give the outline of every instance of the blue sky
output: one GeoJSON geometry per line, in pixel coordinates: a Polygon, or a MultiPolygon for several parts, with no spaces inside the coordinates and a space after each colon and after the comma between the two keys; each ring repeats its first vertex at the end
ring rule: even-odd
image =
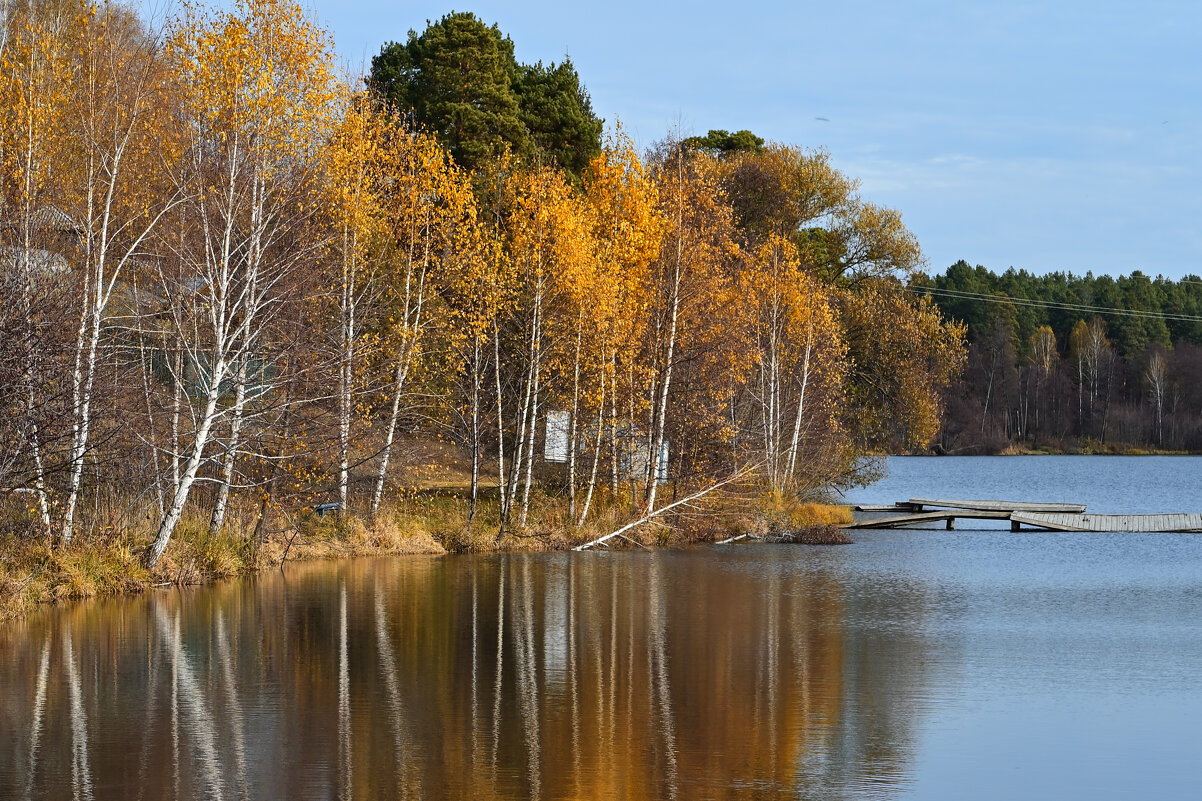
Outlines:
{"type": "Polygon", "coordinates": [[[453,9],[474,12],[512,37],[520,61],[556,61],[570,53],[601,117],[621,121],[640,144],[650,144],[678,123],[685,132],[747,128],[769,139],[828,149],[838,167],[861,178],[865,197],[901,210],[937,273],[959,258],[1000,270],[1008,267],[1117,274],[1136,270],[1175,277],[1202,270],[1202,4],[1159,2],[970,3],[924,0],[901,2],[639,3],[622,0],[590,4],[478,2],[454,6],[425,2],[319,2],[309,5],[333,34],[341,55],[355,67],[367,64],[385,40],[399,39],[453,9]]]}

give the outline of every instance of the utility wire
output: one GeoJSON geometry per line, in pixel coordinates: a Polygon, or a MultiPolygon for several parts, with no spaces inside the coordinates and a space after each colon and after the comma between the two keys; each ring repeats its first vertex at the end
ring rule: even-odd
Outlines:
{"type": "Polygon", "coordinates": [[[1140,318],[1152,318],[1170,321],[1189,322],[1202,322],[1202,316],[1177,314],[1144,310],[1124,309],[1023,298],[1015,298],[1010,296],[970,292],[925,286],[907,286],[908,290],[916,294],[925,294],[956,299],[970,300],[1044,309],[1051,309],[1140,318]]]}

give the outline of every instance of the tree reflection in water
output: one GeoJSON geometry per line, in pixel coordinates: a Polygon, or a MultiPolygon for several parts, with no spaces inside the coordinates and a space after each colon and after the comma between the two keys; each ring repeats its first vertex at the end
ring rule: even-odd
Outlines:
{"type": "Polygon", "coordinates": [[[193,591],[165,591],[130,600],[83,604],[34,616],[0,635],[6,658],[0,668],[0,798],[368,798],[591,799],[846,797],[898,788],[907,778],[930,641],[922,633],[928,598],[923,585],[895,584],[879,595],[851,585],[816,552],[761,545],[736,551],[467,556],[291,565],[285,573],[193,591]],[[886,616],[896,625],[863,625],[886,616]]]}

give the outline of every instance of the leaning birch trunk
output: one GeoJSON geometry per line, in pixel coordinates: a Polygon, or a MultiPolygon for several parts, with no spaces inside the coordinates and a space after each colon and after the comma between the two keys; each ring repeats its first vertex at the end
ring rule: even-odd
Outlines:
{"type": "Polygon", "coordinates": [[[218,415],[217,407],[220,394],[220,383],[225,377],[227,367],[223,358],[215,365],[199,427],[196,432],[190,454],[182,473],[179,487],[174,494],[170,505],[153,542],[144,559],[146,567],[153,568],[161,557],[169,542],[180,519],[189,494],[203,459],[203,455],[209,439],[212,427],[218,415]]]}
{"type": "Polygon", "coordinates": [[[532,473],[534,458],[534,444],[539,403],[539,372],[536,370],[531,412],[531,419],[527,434],[526,453],[525,476],[523,488],[522,503],[519,525],[524,528],[527,521],[530,495],[532,483],[532,473]]]}
{"type": "MultiPolygon", "coordinates": [[[[108,279],[109,284],[106,288],[106,273],[108,250],[108,227],[116,181],[111,179],[101,217],[101,230],[95,253],[92,252],[91,231],[89,227],[87,254],[88,263],[83,292],[84,298],[73,378],[73,434],[70,455],[71,467],[64,510],[61,536],[64,542],[71,542],[74,532],[74,515],[78,498],[90,432],[92,400],[101,327],[105,309],[117,276],[116,271],[108,279]]],[[[119,169],[119,156],[113,170],[119,169]]],[[[91,188],[89,188],[89,208],[91,205],[91,188]]]]}
{"type": "Polygon", "coordinates": [[[811,314],[807,330],[807,341],[803,363],[802,380],[790,450],[789,460],[786,477],[786,482],[792,482],[794,475],[801,430],[807,385],[810,371],[810,364],[813,341],[813,322],[811,314]]]}
{"type": "Polygon", "coordinates": [[[240,445],[239,437],[243,419],[246,396],[247,358],[245,354],[240,361],[235,399],[230,425],[230,437],[223,459],[222,476],[209,525],[209,536],[215,536],[222,527],[228,506],[228,501],[231,490],[237,452],[240,445]]]}
{"type": "MultiPolygon", "coordinates": [[[[169,506],[155,538],[144,559],[146,567],[153,569],[165,550],[181,517],[209,441],[214,423],[220,414],[218,407],[222,384],[227,375],[231,350],[236,346],[238,331],[246,331],[259,310],[254,288],[255,276],[252,272],[247,279],[251,289],[246,295],[233,298],[230,291],[233,281],[231,258],[235,249],[234,236],[235,224],[233,211],[237,195],[232,181],[225,192],[223,211],[224,218],[218,251],[205,251],[204,264],[215,295],[209,317],[216,339],[214,346],[214,365],[207,389],[205,402],[190,452],[169,506]],[[241,312],[244,323],[236,330],[228,327],[236,312],[241,312]]],[[[252,181],[253,190],[252,229],[256,229],[260,219],[261,187],[257,174],[252,181]]],[[[202,205],[200,214],[205,240],[209,241],[212,233],[207,210],[202,205]]],[[[248,271],[257,266],[253,251],[246,266],[248,271]]],[[[249,343],[244,340],[241,345],[244,350],[249,350],[249,343]]]]}
{"type": "Polygon", "coordinates": [[[386,434],[370,505],[370,513],[373,517],[377,514],[381,502],[397,426],[399,418],[401,400],[407,375],[407,363],[398,363],[394,380],[393,397],[386,434]]]}
{"type": "Polygon", "coordinates": [[[409,356],[398,363],[393,385],[393,399],[385,441],[377,474],[370,507],[370,515],[376,515],[381,502],[392,448],[394,443],[396,430],[399,419],[401,401],[411,363],[412,349],[409,356]]]}
{"type": "Polygon", "coordinates": [[[644,515],[638,519],[629,523],[610,533],[575,547],[574,551],[583,551],[596,546],[606,544],[612,539],[617,538],[630,539],[624,536],[626,532],[638,527],[675,508],[689,504],[722,487],[740,478],[750,470],[745,469],[686,497],[644,515]]]}
{"type": "Polygon", "coordinates": [[[666,416],[674,357],[674,349],[678,323],[680,290],[683,262],[683,239],[684,231],[683,208],[683,152],[677,152],[677,184],[676,191],[677,207],[675,241],[675,251],[668,341],[663,381],[655,420],[656,424],[648,460],[648,483],[646,499],[647,512],[654,511],[660,471],[666,421],[666,416]]]}

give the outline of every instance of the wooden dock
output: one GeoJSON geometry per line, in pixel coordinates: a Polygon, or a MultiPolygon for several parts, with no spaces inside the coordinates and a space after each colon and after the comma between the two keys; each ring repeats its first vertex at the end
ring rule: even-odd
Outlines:
{"type": "Polygon", "coordinates": [[[912,498],[905,504],[919,510],[926,507],[988,511],[1056,513],[1085,513],[1086,505],[1080,504],[1000,501],[994,500],[947,500],[912,498]]]}
{"type": "Polygon", "coordinates": [[[1046,531],[1147,533],[1202,532],[1202,514],[1151,514],[1117,515],[1085,514],[1086,506],[1080,504],[1019,502],[992,500],[961,500],[913,498],[890,505],[866,505],[854,507],[855,511],[875,513],[893,513],[885,517],[862,520],[845,525],[845,529],[897,528],[943,521],[949,530],[954,529],[956,519],[1009,520],[1011,531],[1021,531],[1025,527],[1046,531]]]}
{"type": "Polygon", "coordinates": [[[1043,529],[1061,531],[1096,532],[1159,533],[1184,532],[1202,532],[1202,514],[1154,514],[1128,515],[1015,513],[1010,516],[1013,525],[1025,525],[1043,529]]]}

